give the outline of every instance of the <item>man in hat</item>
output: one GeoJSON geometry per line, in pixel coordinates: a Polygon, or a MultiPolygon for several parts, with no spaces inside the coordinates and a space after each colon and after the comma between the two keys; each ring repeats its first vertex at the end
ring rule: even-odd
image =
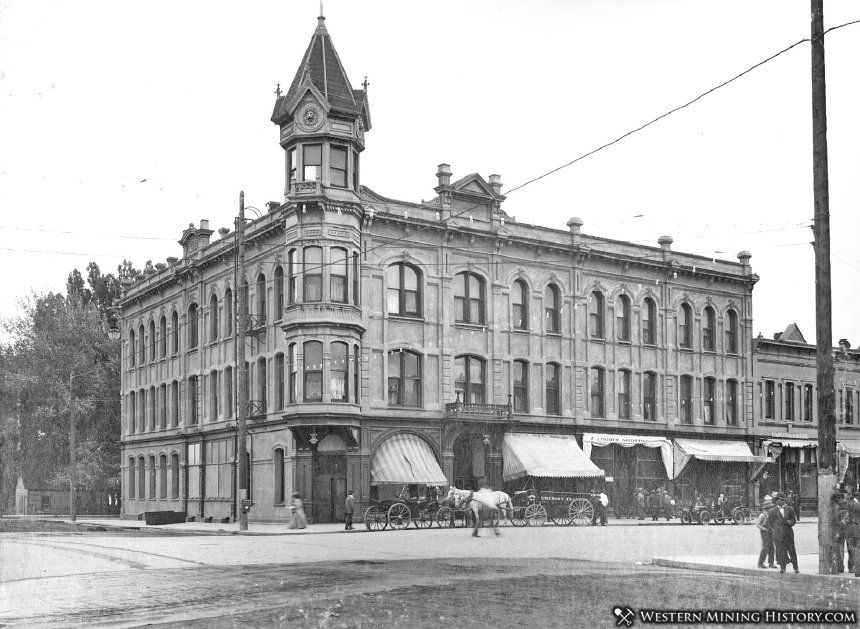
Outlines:
{"type": "Polygon", "coordinates": [[[846,528],[846,540],[853,535],[853,553],[849,552],[849,564],[853,563],[854,576],[860,577],[860,502],[857,495],[853,494],[847,502],[848,525],[846,528]]]}
{"type": "Polygon", "coordinates": [[[642,488],[638,488],[636,496],[636,516],[638,520],[645,520],[645,506],[646,502],[644,490],[642,488]]]}
{"type": "Polygon", "coordinates": [[[762,505],[762,510],[756,520],[756,526],[760,531],[762,547],[760,553],[757,568],[765,569],[764,562],[766,558],[768,562],[767,568],[776,568],[774,561],[774,547],[773,534],[769,524],[769,511],[773,508],[773,503],[770,496],[765,496],[762,505]]]}
{"type": "Polygon", "coordinates": [[[793,530],[796,520],[794,509],[786,503],[786,496],[779,492],[776,497],[777,506],[771,508],[768,515],[768,521],[773,533],[773,537],[776,548],[776,557],[780,567],[780,573],[784,573],[788,563],[792,563],[795,573],[799,573],[793,530]]]}

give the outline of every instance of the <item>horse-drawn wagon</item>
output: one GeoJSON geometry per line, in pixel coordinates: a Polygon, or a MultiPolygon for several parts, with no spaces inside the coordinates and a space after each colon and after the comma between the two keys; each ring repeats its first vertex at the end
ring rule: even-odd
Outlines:
{"type": "Polygon", "coordinates": [[[534,491],[522,490],[514,492],[513,498],[514,506],[511,521],[514,526],[543,526],[548,520],[561,526],[590,524],[593,519],[595,508],[587,493],[552,491],[534,491]]]}
{"type": "Polygon", "coordinates": [[[389,528],[395,530],[407,529],[413,522],[416,528],[428,528],[432,526],[440,507],[440,502],[437,497],[429,497],[425,499],[413,499],[408,497],[406,485],[395,499],[381,500],[366,509],[364,517],[366,528],[372,531],[380,531],[389,528]]]}

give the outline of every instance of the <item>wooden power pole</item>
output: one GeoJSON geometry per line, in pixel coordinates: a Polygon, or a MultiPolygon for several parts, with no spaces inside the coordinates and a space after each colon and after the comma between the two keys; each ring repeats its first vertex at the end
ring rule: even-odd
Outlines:
{"type": "Polygon", "coordinates": [[[239,301],[238,321],[235,341],[237,349],[238,389],[238,447],[239,469],[238,473],[240,502],[239,515],[239,531],[246,531],[248,527],[248,512],[250,508],[248,455],[247,448],[247,419],[249,407],[248,402],[248,376],[245,358],[248,310],[247,295],[244,284],[245,272],[245,258],[244,239],[245,221],[244,192],[240,192],[240,202],[239,215],[236,227],[236,233],[238,253],[238,281],[242,284],[235,287],[238,292],[239,301]]]}
{"type": "Polygon", "coordinates": [[[76,421],[74,407],[75,404],[73,386],[74,375],[70,373],[69,380],[69,484],[69,497],[70,503],[69,512],[71,521],[75,523],[77,514],[77,505],[76,486],[77,482],[76,465],[76,421]]]}
{"type": "Polygon", "coordinates": [[[830,242],[826,105],[825,60],[823,17],[823,0],[811,0],[811,61],[813,145],[814,225],[815,253],[818,429],[817,474],[819,527],[819,574],[836,574],[837,553],[836,532],[837,520],[836,505],[831,499],[837,484],[836,430],[834,376],[832,340],[830,242]]]}

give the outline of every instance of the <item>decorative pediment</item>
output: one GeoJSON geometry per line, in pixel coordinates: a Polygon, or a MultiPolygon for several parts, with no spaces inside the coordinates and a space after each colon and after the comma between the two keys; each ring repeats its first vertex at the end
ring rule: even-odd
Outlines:
{"type": "Polygon", "coordinates": [[[497,194],[489,184],[479,173],[472,173],[456,181],[452,185],[454,195],[460,194],[471,197],[479,196],[494,200],[499,199],[504,199],[504,196],[497,194]]]}

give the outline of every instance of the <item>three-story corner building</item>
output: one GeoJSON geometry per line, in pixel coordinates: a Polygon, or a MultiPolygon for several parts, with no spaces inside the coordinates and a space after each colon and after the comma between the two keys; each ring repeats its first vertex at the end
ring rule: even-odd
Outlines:
{"type": "Polygon", "coordinates": [[[206,219],[187,228],[180,239],[184,255],[147,269],[125,292],[122,303],[123,355],[123,513],[133,517],[148,511],[178,510],[196,518],[235,518],[237,506],[237,371],[241,360],[248,364],[251,519],[288,520],[290,493],[300,492],[316,522],[340,519],[346,489],[354,489],[362,507],[407,485],[446,484],[516,488],[528,481],[583,489],[601,475],[617,512],[631,511],[637,490],[671,486],[677,495],[725,491],[743,495],[763,460],[751,452],[757,391],[753,372],[752,289],[757,280],[743,251],[734,263],[675,252],[667,235],[654,248],[588,235],[577,217],[563,231],[525,224],[504,213],[501,177],[472,174],[455,180],[448,164],[438,165],[434,199],[416,204],[385,198],[361,184],[359,162],[371,124],[366,87],[353,89],[321,17],[289,90],[277,96],[273,116],[285,154],[285,200],[246,226],[246,274],[238,277],[236,233],[222,228],[216,241],[206,219]],[[574,484],[538,471],[533,461],[552,456],[533,435],[553,435],[583,456],[580,463],[550,460],[547,465],[586,478],[574,484]],[[243,294],[250,305],[246,348],[235,346],[237,299],[243,294]]]}

